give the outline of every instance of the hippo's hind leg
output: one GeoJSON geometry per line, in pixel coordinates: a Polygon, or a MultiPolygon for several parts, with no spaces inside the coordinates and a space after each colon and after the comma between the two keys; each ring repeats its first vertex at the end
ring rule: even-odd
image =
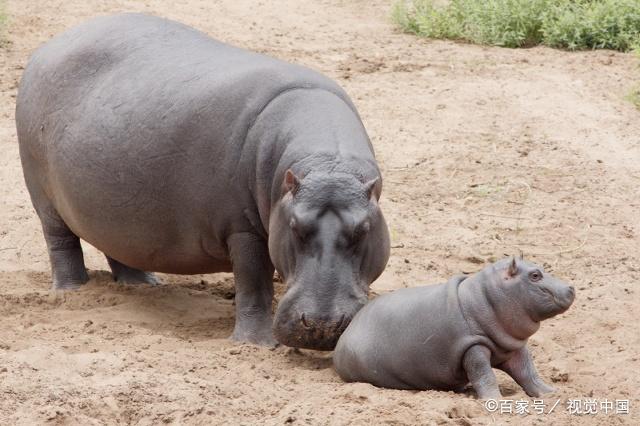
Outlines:
{"type": "Polygon", "coordinates": [[[547,393],[553,392],[555,389],[547,384],[540,378],[538,374],[527,346],[520,349],[509,359],[496,367],[504,371],[514,379],[523,389],[528,396],[533,397],[539,397],[547,393]]]}
{"type": "Polygon", "coordinates": [[[154,274],[130,267],[108,256],[106,256],[115,281],[130,284],[148,284],[155,285],[159,284],[159,281],[154,274]]]}
{"type": "Polygon", "coordinates": [[[234,331],[231,337],[234,340],[269,346],[276,346],[277,342],[274,337],[272,329],[273,315],[272,317],[273,280],[274,268],[271,262],[266,241],[260,236],[250,233],[238,233],[230,235],[227,242],[229,249],[235,281],[235,295],[236,315],[234,331]]]}
{"type": "Polygon", "coordinates": [[[46,178],[39,177],[40,166],[34,158],[21,137],[19,128],[20,151],[25,181],[28,190],[35,210],[40,220],[50,259],[52,274],[53,288],[62,290],[77,289],[89,280],[85,265],[79,237],[74,234],[61,217],[39,182],[46,178]]]}
{"type": "Polygon", "coordinates": [[[52,272],[53,284],[53,288],[62,290],[77,289],[89,280],[85,266],[80,240],[69,228],[51,205],[41,206],[35,208],[41,220],[43,231],[49,254],[52,272]]]}

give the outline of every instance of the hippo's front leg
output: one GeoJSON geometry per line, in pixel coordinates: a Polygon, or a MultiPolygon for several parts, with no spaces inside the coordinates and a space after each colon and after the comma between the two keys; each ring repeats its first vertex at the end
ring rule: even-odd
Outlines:
{"type": "Polygon", "coordinates": [[[266,241],[261,237],[251,233],[238,233],[230,236],[227,241],[231,259],[235,281],[235,295],[236,315],[234,331],[231,337],[233,340],[269,346],[273,346],[277,344],[272,331],[272,322],[273,278],[274,268],[270,259],[266,241]]]}
{"type": "Polygon", "coordinates": [[[533,397],[539,397],[547,393],[553,392],[555,389],[542,381],[538,374],[527,346],[523,346],[520,350],[516,351],[510,359],[499,365],[497,367],[508,374],[521,386],[528,396],[533,397]]]}
{"type": "Polygon", "coordinates": [[[479,399],[500,399],[501,395],[498,386],[496,377],[494,373],[490,362],[491,358],[491,351],[487,348],[481,345],[474,345],[465,352],[463,359],[463,366],[468,378],[477,394],[479,399]]]}

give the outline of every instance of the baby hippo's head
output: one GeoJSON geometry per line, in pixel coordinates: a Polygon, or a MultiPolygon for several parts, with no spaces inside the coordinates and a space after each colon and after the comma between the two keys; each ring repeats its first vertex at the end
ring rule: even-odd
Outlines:
{"type": "Polygon", "coordinates": [[[514,258],[501,260],[493,265],[493,270],[498,276],[495,282],[508,299],[520,305],[530,317],[534,321],[538,322],[555,316],[566,311],[574,301],[575,293],[574,288],[545,272],[542,267],[530,262],[514,258]]]}

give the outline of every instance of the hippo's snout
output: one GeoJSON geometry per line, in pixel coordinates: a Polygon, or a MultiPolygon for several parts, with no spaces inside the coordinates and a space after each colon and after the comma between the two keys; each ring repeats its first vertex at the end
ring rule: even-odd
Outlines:
{"type": "MultiPolygon", "coordinates": [[[[326,321],[321,319],[320,321],[315,319],[306,317],[304,311],[300,316],[300,320],[302,324],[303,328],[311,330],[315,329],[319,329],[323,330],[328,329],[333,329],[336,331],[344,330],[343,324],[346,318],[344,314],[340,317],[338,322],[334,324],[334,322],[330,320],[326,321]]],[[[349,319],[347,323],[350,321],[349,319]]]]}
{"type": "Polygon", "coordinates": [[[555,299],[558,304],[563,310],[567,310],[572,304],[575,298],[575,290],[573,286],[567,286],[565,290],[560,294],[555,297],[555,299]]]}
{"type": "Polygon", "coordinates": [[[363,292],[360,298],[351,293],[349,297],[336,297],[331,300],[323,300],[293,291],[285,295],[279,304],[275,315],[273,332],[276,338],[281,344],[292,347],[320,350],[333,350],[339,338],[356,314],[365,304],[368,298],[363,292]]]}
{"type": "Polygon", "coordinates": [[[320,350],[333,350],[340,336],[344,331],[352,319],[352,315],[343,314],[338,316],[319,316],[303,312],[296,315],[277,315],[274,325],[274,333],[277,340],[282,344],[293,347],[320,350]]]}

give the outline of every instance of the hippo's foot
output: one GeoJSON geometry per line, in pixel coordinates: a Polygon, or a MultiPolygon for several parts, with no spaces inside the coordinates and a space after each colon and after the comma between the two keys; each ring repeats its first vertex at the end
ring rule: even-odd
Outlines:
{"type": "Polygon", "coordinates": [[[120,283],[127,284],[149,284],[154,286],[160,284],[160,282],[156,276],[152,273],[138,270],[133,270],[131,273],[127,272],[124,273],[114,274],[114,280],[120,283]]]}
{"type": "Polygon", "coordinates": [[[47,244],[52,268],[53,290],[77,290],[90,279],[89,278],[84,263],[82,250],[80,241],[61,221],[56,223],[57,227],[54,232],[49,233],[50,223],[43,222],[43,229],[45,229],[45,237],[47,244]]]}
{"type": "Polygon", "coordinates": [[[278,343],[273,334],[271,327],[271,318],[264,318],[266,319],[255,321],[249,321],[246,319],[243,321],[236,320],[236,325],[230,339],[237,342],[246,343],[269,347],[277,347],[278,343]]]}
{"type": "Polygon", "coordinates": [[[483,400],[492,399],[497,400],[502,398],[502,396],[499,390],[500,389],[495,389],[477,388],[479,389],[474,389],[476,390],[477,398],[483,400]]]}
{"type": "Polygon", "coordinates": [[[144,284],[157,285],[160,283],[154,274],[127,266],[109,257],[107,257],[108,262],[112,272],[115,281],[128,284],[144,284]]]}
{"type": "Polygon", "coordinates": [[[546,384],[539,376],[535,368],[531,355],[526,345],[517,351],[515,351],[513,356],[498,367],[512,377],[523,389],[528,396],[533,397],[538,397],[556,391],[553,387],[546,384]]]}
{"type": "Polygon", "coordinates": [[[79,290],[89,279],[87,275],[86,279],[73,280],[59,281],[54,279],[52,288],[55,290],[60,290],[64,291],[73,290],[79,290]]]}
{"type": "Polygon", "coordinates": [[[229,247],[235,280],[235,304],[236,312],[235,327],[231,339],[240,342],[245,342],[264,346],[275,347],[277,344],[272,331],[273,318],[272,320],[273,278],[274,269],[270,259],[266,242],[262,237],[249,233],[237,233],[230,236],[227,242],[229,247]]]}
{"type": "Polygon", "coordinates": [[[524,385],[523,388],[528,396],[533,397],[540,397],[546,394],[552,393],[556,391],[555,388],[545,383],[540,379],[538,377],[538,380],[532,381],[525,389],[524,385]]]}

